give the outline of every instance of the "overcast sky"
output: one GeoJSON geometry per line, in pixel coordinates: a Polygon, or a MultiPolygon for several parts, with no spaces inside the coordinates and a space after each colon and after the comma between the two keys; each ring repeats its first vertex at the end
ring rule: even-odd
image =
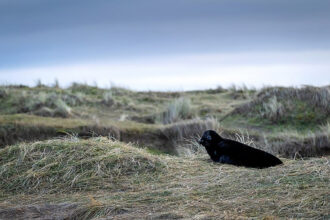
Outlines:
{"type": "Polygon", "coordinates": [[[139,90],[181,90],[206,88],[218,85],[228,86],[232,83],[258,86],[265,85],[298,85],[305,84],[324,85],[330,83],[330,1],[322,0],[168,0],[52,0],[0,0],[0,83],[17,83],[33,85],[38,78],[47,83],[52,83],[56,77],[62,85],[67,85],[73,81],[92,83],[107,86],[111,83],[139,90]]]}

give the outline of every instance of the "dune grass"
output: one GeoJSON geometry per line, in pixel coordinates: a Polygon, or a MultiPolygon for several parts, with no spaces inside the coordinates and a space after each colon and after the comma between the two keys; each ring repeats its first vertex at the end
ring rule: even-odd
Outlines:
{"type": "Polygon", "coordinates": [[[219,88],[211,90],[183,92],[138,92],[116,87],[105,89],[83,84],[74,84],[65,90],[55,83],[52,87],[40,83],[36,87],[14,86],[0,86],[0,219],[27,219],[31,218],[78,219],[106,218],[129,219],[281,219],[286,218],[329,219],[329,156],[330,152],[329,105],[329,87],[311,87],[294,88],[275,87],[258,90],[234,86],[228,89],[219,88]],[[213,163],[196,141],[206,129],[217,130],[222,136],[243,142],[282,157],[283,165],[261,170],[213,163]]]}
{"type": "Polygon", "coordinates": [[[318,129],[318,126],[327,123],[330,119],[330,109],[329,105],[330,101],[330,86],[320,87],[315,87],[307,86],[302,88],[284,87],[277,87],[265,88],[258,92],[254,98],[249,102],[238,107],[233,111],[232,115],[246,118],[248,123],[256,125],[265,125],[271,128],[277,129],[279,128],[294,129],[302,131],[310,130],[314,131],[318,129]]]}
{"type": "Polygon", "coordinates": [[[214,126],[202,126],[210,118],[220,121],[220,130],[224,132],[225,137],[232,137],[240,130],[245,130],[254,137],[257,147],[283,156],[292,158],[298,155],[304,157],[324,155],[328,155],[330,151],[329,132],[322,131],[321,127],[329,123],[330,115],[328,103],[329,99],[329,87],[312,87],[308,86],[301,88],[281,87],[265,88],[259,91],[250,90],[245,87],[233,87],[228,90],[221,89],[217,90],[195,91],[182,93],[136,92],[121,88],[100,89],[95,86],[76,84],[67,89],[44,87],[31,88],[25,87],[1,87],[2,95],[1,112],[6,114],[0,115],[0,147],[22,141],[28,141],[39,140],[71,134],[76,134],[83,137],[110,136],[125,142],[133,142],[140,146],[147,146],[155,150],[177,154],[177,145],[181,145],[180,134],[185,133],[183,129],[193,125],[188,121],[195,120],[201,120],[196,123],[201,125],[199,129],[187,129],[194,135],[214,126]],[[19,109],[23,108],[17,102],[23,94],[26,100],[22,105],[31,104],[29,108],[34,109],[23,114],[12,114],[19,109]]]}
{"type": "Polygon", "coordinates": [[[11,215],[25,209],[24,215],[33,213],[37,215],[47,214],[67,214],[66,218],[86,219],[106,217],[110,218],[129,219],[145,218],[164,219],[182,218],[187,219],[215,219],[224,218],[228,219],[261,218],[295,218],[326,219],[329,215],[329,180],[330,174],[329,157],[314,158],[302,160],[283,159],[284,165],[260,170],[214,163],[204,154],[196,154],[182,157],[151,153],[143,149],[138,149],[132,146],[102,138],[85,140],[73,139],[43,141],[31,144],[21,144],[7,147],[0,150],[1,178],[6,181],[1,181],[0,217],[9,216],[8,209],[11,215]],[[34,213],[37,208],[40,213],[34,213]]]}
{"type": "Polygon", "coordinates": [[[194,113],[191,106],[191,102],[190,99],[182,97],[177,99],[176,99],[171,103],[169,105],[166,110],[162,113],[161,118],[162,123],[167,124],[168,124],[180,121],[180,120],[191,119],[193,118],[195,114],[194,113]]]}
{"type": "Polygon", "coordinates": [[[147,153],[143,150],[122,143],[100,138],[91,140],[80,140],[73,138],[74,139],[52,140],[30,144],[22,144],[8,147],[0,150],[1,166],[0,165],[1,190],[7,193],[18,193],[22,192],[29,193],[56,193],[93,190],[105,188],[112,188],[119,184],[122,176],[126,177],[134,174],[136,179],[140,174],[153,173],[165,166],[160,159],[147,153]]]}

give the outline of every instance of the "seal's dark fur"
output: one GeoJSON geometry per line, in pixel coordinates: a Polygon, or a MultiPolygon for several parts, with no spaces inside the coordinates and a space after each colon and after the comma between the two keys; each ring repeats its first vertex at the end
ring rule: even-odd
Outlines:
{"type": "Polygon", "coordinates": [[[199,142],[202,146],[203,145],[213,161],[223,163],[235,165],[240,166],[252,167],[257,168],[265,168],[282,164],[282,161],[276,157],[264,151],[257,149],[251,147],[242,143],[232,140],[223,138],[218,135],[215,131],[211,130],[206,130],[199,142]]]}

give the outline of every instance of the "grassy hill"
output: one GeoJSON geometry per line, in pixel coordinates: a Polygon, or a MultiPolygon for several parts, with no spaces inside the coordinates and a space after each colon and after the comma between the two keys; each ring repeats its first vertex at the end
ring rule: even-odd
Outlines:
{"type": "Polygon", "coordinates": [[[110,218],[127,219],[145,218],[156,219],[213,219],[262,218],[266,219],[283,218],[329,218],[329,200],[330,108],[330,87],[318,87],[288,88],[276,87],[257,90],[233,87],[229,89],[218,88],[213,90],[182,92],[136,92],[121,88],[101,89],[94,86],[74,84],[67,89],[39,85],[35,87],[15,86],[0,86],[0,219],[23,219],[35,217],[43,218],[72,219],[110,218]],[[195,140],[207,129],[214,129],[226,137],[238,140],[277,155],[284,161],[284,165],[261,170],[217,164],[211,161],[195,140]]]}
{"type": "Polygon", "coordinates": [[[57,211],[47,212],[57,216],[76,218],[116,217],[121,219],[130,218],[149,218],[160,219],[187,218],[206,219],[258,217],[263,218],[272,218],[276,217],[289,218],[326,218],[329,210],[329,157],[316,158],[303,160],[294,160],[284,159],[284,165],[261,170],[225,165],[221,165],[211,162],[205,154],[197,153],[189,156],[181,157],[159,154],[105,138],[95,138],[87,140],[72,139],[51,140],[30,144],[20,144],[5,148],[0,151],[1,163],[0,175],[2,180],[0,184],[2,199],[0,217],[4,218],[19,215],[21,209],[25,210],[22,216],[37,215],[41,216],[45,214],[33,212],[33,206],[37,209],[46,210],[51,208],[49,202],[57,204],[57,211]],[[72,204],[69,209],[66,204],[69,200],[72,204]],[[15,203],[24,206],[12,208],[15,203]]]}

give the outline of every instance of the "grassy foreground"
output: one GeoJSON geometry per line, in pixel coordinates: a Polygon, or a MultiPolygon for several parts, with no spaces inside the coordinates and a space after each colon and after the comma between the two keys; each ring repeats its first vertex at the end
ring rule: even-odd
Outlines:
{"type": "Polygon", "coordinates": [[[285,165],[261,170],[213,163],[204,153],[197,153],[183,157],[173,156],[151,152],[147,149],[140,149],[130,145],[104,138],[96,138],[85,140],[74,138],[51,140],[29,144],[20,144],[0,149],[0,219],[24,219],[33,217],[67,219],[89,219],[93,218],[138,219],[144,218],[157,219],[233,219],[258,218],[262,219],[289,218],[303,218],[324,219],[329,218],[330,166],[329,157],[312,158],[302,160],[282,159],[285,165]]]}

